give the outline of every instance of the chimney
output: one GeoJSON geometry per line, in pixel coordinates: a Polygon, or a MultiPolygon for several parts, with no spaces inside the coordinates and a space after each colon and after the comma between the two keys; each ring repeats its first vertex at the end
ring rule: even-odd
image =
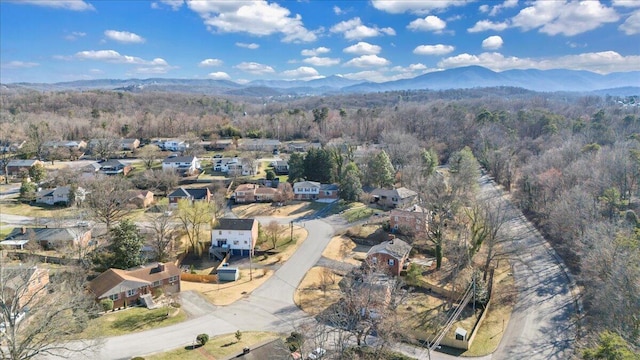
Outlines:
{"type": "Polygon", "coordinates": [[[162,263],[158,263],[157,268],[159,272],[163,272],[165,269],[165,265],[162,263]]]}
{"type": "Polygon", "coordinates": [[[26,227],[22,226],[24,227],[21,227],[21,234],[26,234],[26,227]]]}

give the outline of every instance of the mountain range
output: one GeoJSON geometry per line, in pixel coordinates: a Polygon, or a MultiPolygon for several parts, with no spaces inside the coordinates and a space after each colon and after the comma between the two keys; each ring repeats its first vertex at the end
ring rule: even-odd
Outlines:
{"type": "Polygon", "coordinates": [[[469,66],[428,73],[413,78],[379,83],[352,80],[336,75],[308,81],[258,80],[243,84],[225,80],[195,79],[178,79],[160,78],[119,80],[115,79],[83,80],[48,84],[44,83],[21,83],[3,84],[2,88],[15,89],[32,89],[42,91],[66,91],[109,90],[133,92],[157,91],[194,93],[214,95],[227,95],[263,97],[317,95],[344,93],[363,93],[408,90],[446,90],[505,86],[522,88],[534,91],[545,92],[567,91],[574,92],[601,92],[610,90],[619,95],[640,95],[640,71],[613,73],[604,75],[587,71],[565,70],[512,70],[497,72],[478,66],[469,66]]]}

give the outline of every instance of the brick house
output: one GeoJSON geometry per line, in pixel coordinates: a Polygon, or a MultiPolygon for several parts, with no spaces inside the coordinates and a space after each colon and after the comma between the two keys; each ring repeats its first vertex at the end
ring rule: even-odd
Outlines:
{"type": "Polygon", "coordinates": [[[44,297],[49,293],[45,290],[49,282],[49,270],[35,266],[28,267],[20,265],[14,266],[10,265],[8,266],[3,266],[3,272],[0,280],[3,285],[3,299],[11,310],[23,311],[21,310],[30,303],[37,303],[34,299],[38,298],[41,293],[44,297]]]}
{"type": "Polygon", "coordinates": [[[256,201],[256,197],[255,192],[260,186],[256,184],[240,184],[235,190],[233,195],[235,203],[239,204],[242,203],[252,203],[256,201]]]}
{"type": "Polygon", "coordinates": [[[428,221],[428,211],[418,205],[413,205],[405,209],[392,209],[389,214],[389,218],[390,226],[393,230],[408,234],[413,234],[422,233],[427,230],[428,221]]]}
{"type": "Polygon", "coordinates": [[[132,151],[136,149],[140,146],[140,140],[136,138],[124,138],[120,140],[120,149],[126,151],[132,151]]]}
{"type": "Polygon", "coordinates": [[[116,159],[110,159],[100,163],[100,168],[99,172],[106,175],[121,175],[126,176],[129,172],[133,170],[133,168],[131,165],[116,159]]]}
{"type": "Polygon", "coordinates": [[[398,276],[403,268],[404,264],[408,258],[412,247],[407,243],[399,239],[391,239],[393,240],[386,241],[372,247],[367,253],[367,260],[373,265],[377,265],[381,266],[386,263],[391,274],[398,276]]]}
{"type": "Polygon", "coordinates": [[[154,203],[154,193],[150,191],[146,190],[132,190],[128,192],[130,197],[128,202],[136,206],[137,208],[142,209],[146,208],[150,206],[154,203]]]}
{"type": "Polygon", "coordinates": [[[297,182],[293,184],[294,199],[299,200],[314,200],[319,198],[321,186],[320,182],[308,181],[304,181],[300,182],[297,182]]]}
{"type": "Polygon", "coordinates": [[[172,263],[154,263],[143,267],[126,270],[116,269],[111,268],[102,273],[90,282],[88,286],[90,291],[94,294],[96,301],[108,298],[114,301],[114,308],[119,308],[137,303],[142,296],[148,294],[153,294],[154,289],[161,289],[166,294],[174,294],[180,292],[180,277],[181,271],[172,263]]]}
{"type": "Polygon", "coordinates": [[[221,259],[229,252],[233,255],[248,256],[253,253],[258,237],[258,221],[254,219],[238,219],[222,218],[217,220],[217,225],[211,230],[211,238],[212,242],[209,251],[210,257],[221,259]]]}
{"type": "Polygon", "coordinates": [[[7,175],[12,176],[17,176],[24,172],[28,172],[31,167],[39,165],[41,166],[44,164],[38,160],[10,160],[7,165],[7,175]]]}

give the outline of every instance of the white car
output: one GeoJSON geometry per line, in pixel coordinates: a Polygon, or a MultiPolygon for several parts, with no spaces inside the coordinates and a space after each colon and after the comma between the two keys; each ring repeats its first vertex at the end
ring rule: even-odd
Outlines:
{"type": "Polygon", "coordinates": [[[326,353],[326,350],[322,348],[319,347],[314,350],[308,355],[308,359],[310,359],[314,360],[322,358],[326,353]]]}

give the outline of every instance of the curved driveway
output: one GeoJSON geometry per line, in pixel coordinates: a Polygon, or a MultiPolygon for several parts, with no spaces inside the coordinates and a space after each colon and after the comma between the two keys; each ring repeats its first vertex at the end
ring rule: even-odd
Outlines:
{"type": "MultiPolygon", "coordinates": [[[[491,182],[487,177],[483,177],[481,183],[482,194],[504,201],[512,216],[508,227],[514,240],[510,245],[515,282],[519,292],[518,300],[498,350],[482,359],[527,359],[531,360],[554,359],[566,359],[571,357],[576,331],[573,319],[576,309],[569,279],[559,258],[546,242],[491,182]]],[[[320,258],[322,252],[332,238],[334,227],[344,226],[343,222],[333,217],[325,220],[313,220],[302,222],[310,234],[296,252],[271,278],[245,298],[229,306],[212,308],[210,313],[167,327],[107,339],[94,353],[81,355],[74,354],[72,358],[99,359],[129,359],[136,356],[160,352],[192,344],[197,334],[207,333],[213,336],[242,330],[291,331],[297,323],[310,318],[292,302],[295,289],[306,273],[320,258]]],[[[400,344],[397,349],[408,355],[421,359],[429,358],[424,350],[400,344]]],[[[454,359],[455,357],[439,353],[432,353],[430,359],[454,359]]],[[[284,218],[277,221],[288,224],[291,218],[284,218]]],[[[267,218],[259,218],[262,222],[271,221],[267,218]]]]}

